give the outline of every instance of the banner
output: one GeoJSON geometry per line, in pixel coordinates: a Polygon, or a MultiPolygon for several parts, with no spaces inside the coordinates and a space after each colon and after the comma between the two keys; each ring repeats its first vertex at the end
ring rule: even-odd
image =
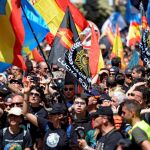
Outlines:
{"type": "Polygon", "coordinates": [[[68,71],[70,73],[74,75],[85,90],[88,90],[91,80],[89,76],[89,72],[88,61],[87,53],[83,49],[80,39],[71,14],[69,10],[69,8],[67,8],[65,15],[61,24],[56,34],[49,57],[48,62],[51,64],[56,64],[60,67],[62,67],[68,71]]]}

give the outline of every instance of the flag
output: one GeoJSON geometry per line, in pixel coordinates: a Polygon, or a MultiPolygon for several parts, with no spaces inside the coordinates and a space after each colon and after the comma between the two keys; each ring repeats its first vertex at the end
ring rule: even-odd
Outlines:
{"type": "Polygon", "coordinates": [[[114,38],[114,34],[113,31],[112,31],[110,26],[108,25],[107,29],[106,29],[105,33],[111,45],[113,45],[114,38]]]}
{"type": "Polygon", "coordinates": [[[22,11],[20,5],[20,1],[18,0],[1,0],[0,3],[0,43],[0,61],[2,62],[6,62],[20,67],[24,69],[26,69],[23,59],[21,55],[21,52],[24,40],[25,34],[25,33],[22,20],[22,11]]]}
{"type": "Polygon", "coordinates": [[[91,76],[93,77],[98,73],[99,69],[103,68],[104,66],[104,64],[101,52],[100,50],[100,46],[99,45],[97,36],[93,26],[92,25],[92,29],[91,33],[92,31],[91,42],[91,46],[89,52],[89,64],[91,76]],[[101,53],[101,57],[100,59],[100,55],[101,53]],[[100,64],[99,62],[100,60],[100,64]]]}
{"type": "Polygon", "coordinates": [[[70,73],[74,75],[82,86],[83,88],[87,90],[89,88],[90,80],[89,76],[88,59],[87,55],[83,49],[81,44],[80,39],[71,14],[69,10],[69,8],[67,8],[66,11],[64,18],[58,30],[53,43],[51,51],[49,56],[48,61],[51,64],[56,64],[61,67],[62,67],[68,71],[70,73]]]}
{"type": "Polygon", "coordinates": [[[125,68],[124,57],[124,53],[122,44],[119,28],[117,24],[116,28],[115,39],[114,40],[112,52],[111,56],[112,58],[117,56],[118,57],[122,58],[121,59],[121,66],[123,70],[125,68]]]}
{"type": "Polygon", "coordinates": [[[140,58],[138,53],[135,49],[132,54],[132,56],[127,68],[132,69],[134,66],[139,65],[140,58]]]}
{"type": "Polygon", "coordinates": [[[43,58],[37,49],[36,47],[29,56],[29,58],[36,61],[37,62],[41,62],[45,60],[43,58]]]}
{"type": "Polygon", "coordinates": [[[148,21],[146,17],[146,14],[143,7],[142,2],[141,5],[141,13],[142,17],[141,18],[142,26],[142,30],[145,30],[148,26],[148,21]]]}
{"type": "Polygon", "coordinates": [[[0,73],[2,73],[7,69],[13,65],[7,63],[1,62],[0,63],[0,73]]]}
{"type": "Polygon", "coordinates": [[[34,3],[34,6],[38,12],[39,12],[46,22],[50,29],[52,34],[55,36],[60,25],[62,21],[65,14],[65,12],[68,5],[73,16],[74,21],[76,24],[77,29],[78,27],[78,32],[81,32],[84,28],[88,26],[88,22],[86,20],[77,8],[68,0],[39,0],[34,3]]]}
{"type": "Polygon", "coordinates": [[[97,24],[96,26],[93,22],[89,21],[88,20],[89,26],[84,29],[79,35],[82,42],[83,48],[88,51],[89,49],[90,51],[91,43],[91,38],[92,34],[91,29],[93,27],[95,31],[96,35],[99,41],[100,37],[100,32],[98,26],[97,28],[97,24]]]}
{"type": "Polygon", "coordinates": [[[125,18],[126,20],[129,24],[132,22],[136,22],[140,24],[141,20],[141,18],[140,11],[134,7],[131,3],[131,0],[128,0],[126,6],[125,18]]]}
{"type": "Polygon", "coordinates": [[[29,26],[26,19],[27,17],[33,29],[33,31],[36,35],[39,42],[41,42],[49,31],[48,26],[46,29],[46,24],[42,24],[44,22],[40,16],[31,5],[27,0],[1,0],[0,3],[0,35],[4,35],[0,37],[0,61],[15,65],[23,69],[27,69],[26,68],[23,57],[22,56],[22,51],[23,47],[28,47],[30,51],[38,45],[29,26]],[[25,17],[25,15],[26,13],[26,17],[25,17]]]}
{"type": "Polygon", "coordinates": [[[24,40],[23,47],[30,47],[28,48],[32,51],[36,46],[37,48],[38,44],[39,43],[43,41],[43,40],[50,31],[45,21],[44,20],[37,11],[30,3],[28,0],[21,0],[22,12],[22,19],[25,32],[25,36],[24,40]],[[37,43],[33,34],[34,31],[34,33],[38,41],[38,43],[37,43]],[[29,25],[30,22],[31,28],[29,25]],[[31,27],[33,30],[32,32],[31,27]],[[29,23],[27,22],[29,21],[29,23]],[[28,18],[28,21],[27,20],[28,18]]]}
{"type": "Polygon", "coordinates": [[[150,0],[149,1],[148,6],[146,14],[148,21],[149,27],[150,25],[150,0]]]}
{"type": "Polygon", "coordinates": [[[131,22],[130,24],[128,33],[127,38],[127,46],[135,45],[135,44],[140,42],[141,37],[140,28],[140,24],[136,22],[131,22]]]}
{"type": "Polygon", "coordinates": [[[115,13],[112,13],[110,17],[105,21],[101,29],[102,33],[106,31],[108,26],[109,27],[110,27],[113,33],[115,33],[115,30],[117,23],[120,29],[121,30],[127,27],[127,25],[121,14],[122,13],[117,12],[113,12],[115,13]]]}

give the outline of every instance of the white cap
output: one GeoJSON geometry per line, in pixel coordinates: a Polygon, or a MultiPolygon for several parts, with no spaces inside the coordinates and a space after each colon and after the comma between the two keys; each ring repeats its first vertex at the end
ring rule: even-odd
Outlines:
{"type": "Polygon", "coordinates": [[[21,116],[22,115],[22,111],[21,108],[17,107],[15,107],[11,108],[8,112],[8,116],[11,115],[21,116]]]}

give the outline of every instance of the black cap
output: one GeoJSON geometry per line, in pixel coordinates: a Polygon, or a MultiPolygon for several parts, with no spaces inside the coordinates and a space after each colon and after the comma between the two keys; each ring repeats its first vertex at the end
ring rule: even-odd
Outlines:
{"type": "Polygon", "coordinates": [[[87,97],[96,96],[100,96],[100,92],[97,88],[93,88],[88,92],[86,92],[82,95],[85,95],[87,97]]]}
{"type": "Polygon", "coordinates": [[[101,100],[101,102],[105,100],[106,100],[110,101],[111,99],[111,97],[107,94],[102,94],[99,99],[100,102],[101,100]]]}
{"type": "Polygon", "coordinates": [[[126,69],[125,70],[125,75],[131,75],[132,74],[132,70],[128,68],[126,69]]]}
{"type": "Polygon", "coordinates": [[[23,84],[21,80],[21,79],[16,80],[18,79],[12,79],[11,78],[10,83],[17,83],[23,86],[23,84]]]}
{"type": "Polygon", "coordinates": [[[96,112],[91,115],[93,116],[97,116],[102,115],[109,116],[113,116],[113,112],[110,106],[100,106],[96,112]]]}
{"type": "Polygon", "coordinates": [[[47,110],[48,114],[53,114],[51,115],[56,114],[66,114],[67,112],[67,110],[64,104],[60,103],[57,103],[53,104],[51,108],[44,108],[47,110]]]}
{"type": "Polygon", "coordinates": [[[109,71],[111,72],[115,72],[116,74],[119,73],[119,68],[115,66],[112,66],[109,71]]]}

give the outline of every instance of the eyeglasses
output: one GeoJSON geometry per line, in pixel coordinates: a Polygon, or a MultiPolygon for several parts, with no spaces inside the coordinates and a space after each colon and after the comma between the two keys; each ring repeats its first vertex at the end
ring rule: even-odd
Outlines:
{"type": "Polygon", "coordinates": [[[72,91],[74,89],[72,88],[64,88],[64,91],[72,91]]]}
{"type": "Polygon", "coordinates": [[[35,93],[31,92],[30,95],[30,96],[34,96],[39,97],[41,95],[39,93],[35,93]]]}
{"type": "Polygon", "coordinates": [[[13,107],[16,106],[18,107],[22,107],[23,105],[23,103],[21,102],[17,102],[19,103],[13,103],[9,106],[13,107]]]}
{"type": "Polygon", "coordinates": [[[128,96],[135,96],[135,94],[133,93],[128,93],[128,96]]]}
{"type": "Polygon", "coordinates": [[[85,105],[87,103],[83,102],[75,101],[74,104],[79,105],[80,104],[81,105],[85,105]]]}

